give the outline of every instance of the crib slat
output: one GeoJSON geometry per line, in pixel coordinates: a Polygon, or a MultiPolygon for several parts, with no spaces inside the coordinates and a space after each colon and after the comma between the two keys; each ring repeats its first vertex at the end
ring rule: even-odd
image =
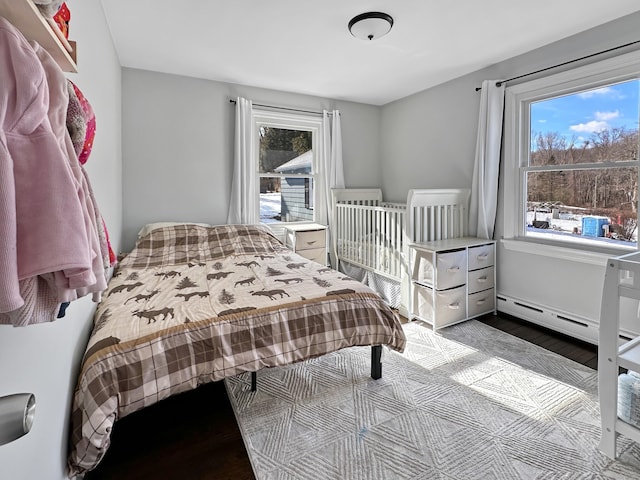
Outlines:
{"type": "MultiPolygon", "coordinates": [[[[367,267],[371,267],[370,251],[369,247],[371,236],[370,232],[369,234],[364,240],[364,262],[367,267]]],[[[368,209],[363,211],[364,223],[362,231],[371,232],[372,222],[371,224],[372,210],[368,209]]]]}
{"type": "Polygon", "coordinates": [[[397,275],[395,260],[395,253],[397,248],[395,234],[395,228],[398,214],[395,210],[387,217],[385,217],[387,220],[385,227],[385,238],[389,239],[384,245],[384,252],[386,265],[393,276],[397,275]]]}

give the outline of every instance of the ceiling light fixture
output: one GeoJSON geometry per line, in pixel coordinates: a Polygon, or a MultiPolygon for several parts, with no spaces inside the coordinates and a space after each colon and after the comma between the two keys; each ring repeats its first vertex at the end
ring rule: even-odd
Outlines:
{"type": "Polygon", "coordinates": [[[358,15],[351,19],[348,25],[349,30],[354,37],[366,40],[373,40],[381,37],[387,34],[391,29],[393,25],[393,18],[388,14],[380,12],[369,12],[358,15]]]}

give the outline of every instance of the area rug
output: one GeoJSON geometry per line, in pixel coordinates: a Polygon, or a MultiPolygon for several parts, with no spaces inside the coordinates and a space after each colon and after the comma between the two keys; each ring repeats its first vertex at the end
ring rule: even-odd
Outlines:
{"type": "Polygon", "coordinates": [[[259,371],[257,392],[250,392],[250,374],[227,379],[226,386],[255,474],[258,480],[292,479],[339,480],[426,479],[636,479],[640,479],[640,447],[622,436],[618,442],[619,458],[613,461],[597,450],[600,428],[597,392],[597,373],[593,370],[474,320],[433,333],[425,323],[413,322],[403,325],[409,341],[404,354],[383,350],[383,377],[377,381],[370,378],[370,348],[354,347],[299,364],[259,371]]]}

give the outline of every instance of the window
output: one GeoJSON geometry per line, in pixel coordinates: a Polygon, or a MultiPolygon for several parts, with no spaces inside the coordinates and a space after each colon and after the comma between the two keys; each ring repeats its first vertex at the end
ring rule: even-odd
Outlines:
{"type": "Polygon", "coordinates": [[[269,224],[304,222],[314,221],[315,188],[318,172],[317,164],[318,136],[321,125],[321,119],[302,115],[286,114],[263,111],[258,111],[254,113],[257,143],[255,151],[259,180],[260,221],[269,224]]]}
{"type": "Polygon", "coordinates": [[[634,53],[542,79],[507,88],[505,118],[505,188],[504,193],[505,237],[596,251],[637,249],[638,224],[639,122],[640,54],[634,53]]]}

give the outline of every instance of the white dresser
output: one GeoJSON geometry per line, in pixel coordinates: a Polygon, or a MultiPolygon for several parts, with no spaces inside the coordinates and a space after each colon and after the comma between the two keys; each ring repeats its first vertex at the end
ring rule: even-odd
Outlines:
{"type": "Polygon", "coordinates": [[[491,312],[495,313],[496,305],[495,282],[495,241],[470,237],[463,237],[409,245],[411,281],[410,292],[410,319],[417,318],[431,323],[434,330],[491,312]]]}
{"type": "Polygon", "coordinates": [[[284,242],[286,246],[296,253],[310,260],[314,261],[323,265],[327,265],[328,258],[327,253],[327,227],[323,225],[314,223],[302,224],[289,225],[284,227],[284,242]]]}

